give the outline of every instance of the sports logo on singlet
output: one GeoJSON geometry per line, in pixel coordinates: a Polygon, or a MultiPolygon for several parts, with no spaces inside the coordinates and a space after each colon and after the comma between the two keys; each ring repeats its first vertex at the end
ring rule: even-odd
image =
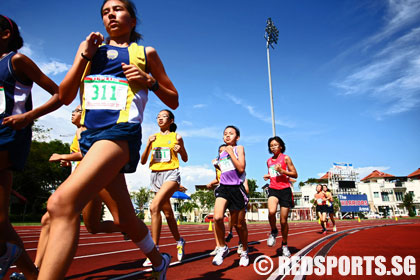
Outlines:
{"type": "Polygon", "coordinates": [[[321,205],[323,202],[322,198],[318,198],[317,201],[318,205],[321,205]]]}
{"type": "Polygon", "coordinates": [[[154,147],[153,150],[153,161],[156,162],[169,162],[171,159],[170,148],[168,147],[154,147]]]}
{"type": "Polygon", "coordinates": [[[127,100],[128,86],[128,81],[123,78],[118,78],[114,76],[108,75],[88,75],[84,80],[84,88],[85,104],[85,108],[91,110],[96,110],[100,109],[109,110],[125,110],[127,100]]]}
{"type": "Polygon", "coordinates": [[[116,50],[111,50],[113,49],[107,51],[107,58],[113,60],[117,58],[118,56],[118,51],[116,50]]]}
{"type": "Polygon", "coordinates": [[[230,157],[231,156],[227,156],[227,157],[219,159],[219,162],[218,162],[220,169],[222,173],[233,170],[235,170],[235,167],[230,157]]]}
{"type": "Polygon", "coordinates": [[[269,168],[269,173],[270,177],[277,177],[282,175],[275,169],[275,165],[271,165],[269,168]]]}
{"type": "Polygon", "coordinates": [[[0,87],[0,114],[3,114],[4,113],[6,109],[6,105],[5,92],[4,87],[0,87]]]}

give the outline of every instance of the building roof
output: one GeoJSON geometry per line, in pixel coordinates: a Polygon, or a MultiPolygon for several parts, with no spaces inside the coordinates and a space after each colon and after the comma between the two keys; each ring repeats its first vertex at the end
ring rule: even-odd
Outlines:
{"type": "Polygon", "coordinates": [[[418,169],[407,176],[408,177],[410,178],[415,177],[420,177],[420,168],[418,168],[418,169]]]}
{"type": "Polygon", "coordinates": [[[327,173],[325,174],[321,177],[318,179],[328,179],[329,175],[329,172],[325,172],[327,173]]]}
{"type": "Polygon", "coordinates": [[[360,180],[363,181],[368,180],[374,178],[393,178],[396,176],[389,174],[376,170],[375,169],[372,173],[360,180]]]}

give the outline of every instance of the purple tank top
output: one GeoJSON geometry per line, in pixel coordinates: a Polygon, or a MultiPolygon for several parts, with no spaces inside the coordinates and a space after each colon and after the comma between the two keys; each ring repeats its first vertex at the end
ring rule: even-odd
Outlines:
{"type": "MultiPolygon", "coordinates": [[[[222,173],[221,172],[220,180],[220,184],[227,185],[240,185],[242,181],[241,182],[240,176],[237,171],[229,155],[226,151],[224,151],[220,154],[219,159],[219,166],[222,173]]],[[[237,158],[236,146],[234,148],[234,153],[237,158]]]]}

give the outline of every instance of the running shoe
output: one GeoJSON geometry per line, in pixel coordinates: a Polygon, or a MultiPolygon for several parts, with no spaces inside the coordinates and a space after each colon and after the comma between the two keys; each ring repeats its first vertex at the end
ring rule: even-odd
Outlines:
{"type": "Polygon", "coordinates": [[[152,264],[149,258],[148,258],[144,261],[143,266],[144,267],[148,267],[152,266],[152,264]]]}
{"type": "Polygon", "coordinates": [[[289,250],[287,245],[282,245],[282,255],[286,257],[290,257],[291,255],[290,251],[289,250]]]}
{"type": "Polygon", "coordinates": [[[326,235],[327,234],[327,230],[325,229],[323,229],[322,234],[326,235]]]}
{"type": "Polygon", "coordinates": [[[152,267],[153,270],[152,275],[152,279],[161,280],[166,280],[166,274],[170,264],[171,258],[171,256],[170,255],[166,253],[162,253],[162,261],[164,262],[164,266],[160,271],[156,271],[154,267],[152,267]]]}
{"type": "Polygon", "coordinates": [[[228,254],[229,253],[229,249],[228,246],[225,245],[224,247],[219,247],[217,253],[213,259],[212,262],[213,265],[217,265],[218,266],[222,264],[224,259],[228,254]]]}
{"type": "Polygon", "coordinates": [[[231,232],[230,231],[226,238],[226,242],[230,242],[230,241],[233,237],[233,233],[231,232]]]}
{"type": "Polygon", "coordinates": [[[177,241],[177,255],[178,261],[182,261],[182,260],[184,256],[184,252],[186,241],[181,237],[179,241],[177,241]]]}
{"type": "Polygon", "coordinates": [[[337,230],[336,226],[334,224],[333,228],[333,232],[336,232],[337,230]]]}
{"type": "Polygon", "coordinates": [[[278,234],[278,231],[275,232],[271,231],[267,240],[267,244],[269,247],[273,247],[276,243],[276,238],[278,234]]]}
{"type": "Polygon", "coordinates": [[[249,264],[248,250],[243,250],[240,256],[239,266],[248,266],[249,264]]]}
{"type": "Polygon", "coordinates": [[[241,254],[243,251],[243,245],[240,243],[239,243],[237,251],[238,255],[242,255],[241,254]]]}
{"type": "Polygon", "coordinates": [[[11,265],[13,264],[20,255],[22,253],[22,249],[16,245],[11,243],[6,242],[6,251],[4,255],[0,257],[0,279],[4,279],[3,278],[11,265]]]}
{"type": "Polygon", "coordinates": [[[26,280],[26,279],[23,273],[19,273],[15,272],[11,274],[9,278],[11,280],[26,280]]]}
{"type": "Polygon", "coordinates": [[[211,256],[215,256],[217,253],[218,247],[217,245],[213,251],[208,254],[211,256]]]}

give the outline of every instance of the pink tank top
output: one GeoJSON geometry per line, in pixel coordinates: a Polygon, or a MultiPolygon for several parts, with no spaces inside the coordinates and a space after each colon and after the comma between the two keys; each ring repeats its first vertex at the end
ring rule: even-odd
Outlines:
{"type": "Polygon", "coordinates": [[[285,161],[285,156],[287,155],[281,154],[275,159],[272,158],[272,157],[267,160],[267,166],[269,171],[270,179],[270,183],[269,187],[273,189],[279,189],[277,190],[285,189],[291,186],[290,181],[288,176],[280,173],[274,169],[275,164],[280,164],[282,169],[287,170],[287,165],[285,161]]]}

